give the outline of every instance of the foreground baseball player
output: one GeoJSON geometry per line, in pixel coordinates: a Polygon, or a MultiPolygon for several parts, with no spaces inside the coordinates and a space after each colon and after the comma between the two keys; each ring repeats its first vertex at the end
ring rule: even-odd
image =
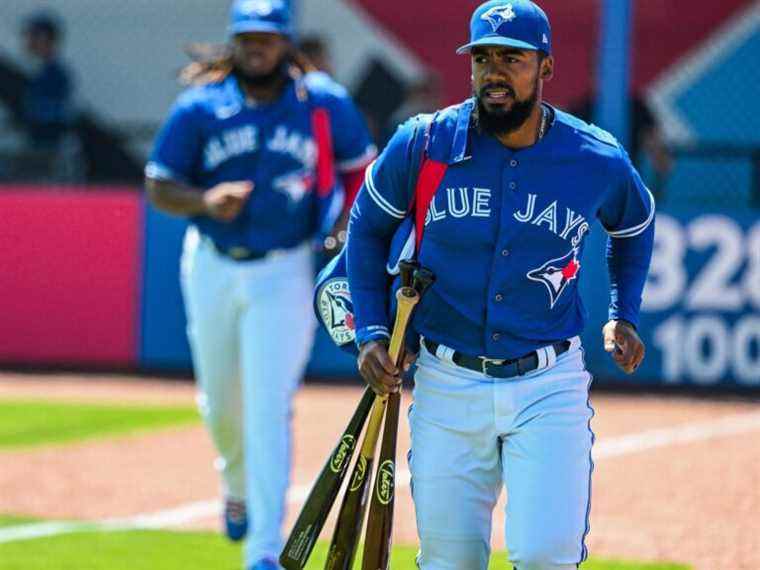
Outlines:
{"type": "Polygon", "coordinates": [[[636,332],[641,295],[652,251],[654,202],[626,154],[611,135],[543,102],[542,89],[553,74],[551,31],[545,12],[528,0],[493,0],[478,7],[471,18],[471,41],[458,50],[470,55],[474,98],[430,116],[419,116],[400,127],[378,160],[367,169],[365,183],[352,210],[347,251],[348,276],[355,309],[360,372],[377,393],[397,391],[400,379],[386,352],[388,334],[386,257],[391,236],[411,209],[420,171],[436,191],[429,207],[418,257],[438,278],[418,307],[413,326],[422,338],[410,419],[412,438],[410,465],[421,549],[418,562],[423,570],[474,570],[488,567],[492,512],[503,483],[507,487],[506,538],[510,560],[517,570],[568,570],[585,560],[592,470],[589,383],[579,339],[586,315],[578,291],[585,238],[596,218],[610,236],[608,254],[612,301],[603,334],[605,347],[622,369],[631,374],[644,357],[644,347],[636,332]]]}
{"type": "Polygon", "coordinates": [[[148,196],[158,209],[191,218],[182,256],[181,278],[201,411],[220,456],[218,463],[226,499],[225,518],[229,538],[239,541],[251,526],[245,549],[246,567],[259,570],[279,567],[274,563],[282,547],[280,530],[290,469],[290,416],[292,396],[306,366],[315,327],[311,312],[313,238],[331,227],[340,211],[344,188],[359,187],[365,166],[375,155],[365,124],[344,90],[322,73],[303,73],[294,66],[289,12],[283,0],[240,0],[232,5],[228,51],[215,59],[193,64],[185,73],[197,85],[180,95],[159,135],[145,173],[148,196]],[[335,170],[342,173],[343,185],[334,175],[335,170]]]}

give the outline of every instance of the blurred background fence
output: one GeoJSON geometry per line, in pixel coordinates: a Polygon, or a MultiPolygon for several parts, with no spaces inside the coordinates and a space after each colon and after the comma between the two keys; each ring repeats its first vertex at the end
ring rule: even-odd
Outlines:
{"type": "MultiPolygon", "coordinates": [[[[136,1],[86,0],[4,0],[0,9],[0,357],[0,363],[187,370],[190,366],[177,278],[177,260],[184,223],[146,208],[141,192],[142,168],[156,130],[180,88],[174,77],[186,60],[182,47],[193,41],[223,42],[228,0],[136,1]],[[30,53],[28,26],[48,20],[57,26],[62,73],[45,75],[30,53]],[[54,135],[40,130],[40,92],[45,103],[46,88],[63,101],[54,135]]],[[[545,93],[550,102],[590,120],[599,119],[600,91],[620,113],[621,123],[597,121],[622,139],[658,201],[657,249],[645,296],[642,331],[650,352],[634,382],[650,385],[673,384],[760,388],[760,2],[749,0],[670,0],[661,3],[642,0],[543,0],[553,24],[557,74],[545,93]],[[599,57],[611,59],[612,70],[626,70],[623,83],[599,57]],[[603,16],[606,9],[623,15],[619,21],[603,16]]],[[[352,91],[381,145],[403,118],[461,100],[469,94],[469,61],[453,53],[465,39],[474,0],[441,3],[430,0],[299,0],[294,3],[303,48],[352,91]]],[[[601,382],[624,380],[601,352],[597,332],[605,317],[606,279],[601,257],[588,248],[582,282],[589,300],[588,362],[601,382]]],[[[324,377],[352,376],[355,364],[319,336],[309,373],[324,377]]],[[[590,237],[599,249],[604,238],[597,228],[590,237]]]]}

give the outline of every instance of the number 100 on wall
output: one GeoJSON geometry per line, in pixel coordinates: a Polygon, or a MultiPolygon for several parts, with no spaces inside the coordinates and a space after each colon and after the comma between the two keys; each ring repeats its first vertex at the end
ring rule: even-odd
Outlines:
{"type": "Polygon", "coordinates": [[[656,318],[651,343],[661,352],[663,377],[668,383],[691,382],[703,385],[711,385],[733,378],[738,384],[760,387],[760,222],[756,221],[746,229],[734,218],[723,215],[704,215],[682,222],[666,214],[657,216],[655,248],[642,306],[644,319],[656,318]]]}

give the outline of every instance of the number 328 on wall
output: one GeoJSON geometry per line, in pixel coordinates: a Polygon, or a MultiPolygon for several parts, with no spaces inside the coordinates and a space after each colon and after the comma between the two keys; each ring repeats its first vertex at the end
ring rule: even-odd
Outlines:
{"type": "Polygon", "coordinates": [[[729,217],[720,215],[706,215],[695,218],[685,224],[668,215],[660,214],[657,219],[655,246],[650,272],[644,294],[642,309],[648,313],[674,313],[657,326],[654,332],[654,344],[663,352],[662,372],[668,382],[678,382],[688,378],[696,383],[708,385],[716,383],[732,374],[738,383],[760,387],[760,222],[755,223],[746,233],[738,223],[729,217]]]}

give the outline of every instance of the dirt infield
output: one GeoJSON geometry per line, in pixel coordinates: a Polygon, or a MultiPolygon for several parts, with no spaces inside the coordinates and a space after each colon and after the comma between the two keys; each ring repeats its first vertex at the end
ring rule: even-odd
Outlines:
{"type": "MultiPolygon", "coordinates": [[[[591,399],[597,413],[592,425],[597,437],[590,536],[588,542],[593,557],[651,560],[667,560],[691,564],[695,569],[760,570],[760,403],[667,397],[597,394],[591,399]]],[[[218,480],[212,468],[213,450],[202,426],[192,426],[45,448],[0,452],[0,512],[48,518],[99,519],[153,513],[217,497],[218,480]]],[[[13,397],[160,404],[193,404],[195,391],[188,383],[109,376],[83,379],[72,375],[43,376],[0,374],[0,399],[13,397]]],[[[308,386],[300,391],[295,404],[294,426],[296,442],[288,529],[300,508],[300,500],[346,422],[359,396],[359,388],[308,386]]],[[[414,544],[417,540],[408,485],[400,474],[394,540],[414,544]]],[[[503,547],[502,498],[495,517],[493,546],[503,547]]],[[[189,523],[191,527],[216,528],[217,516],[205,515],[189,523]]],[[[400,451],[408,448],[408,431],[405,422],[400,431],[400,451]]]]}

